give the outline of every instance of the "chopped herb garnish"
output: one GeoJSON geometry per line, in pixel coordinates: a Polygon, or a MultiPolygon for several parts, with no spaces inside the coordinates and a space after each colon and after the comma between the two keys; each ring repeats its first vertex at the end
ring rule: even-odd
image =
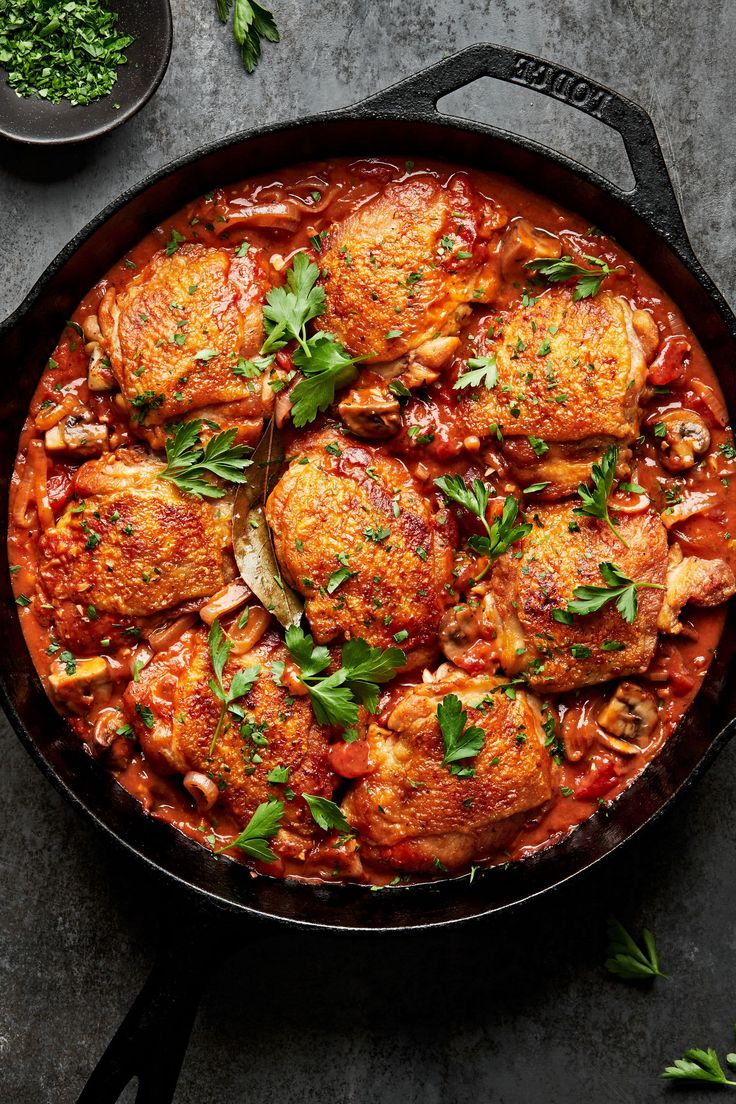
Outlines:
{"type": "Polygon", "coordinates": [[[208,754],[212,756],[228,711],[236,701],[249,693],[260,671],[260,664],[236,671],[226,691],[223,681],[223,672],[233,644],[223,632],[218,619],[214,619],[208,637],[210,656],[215,678],[209,680],[210,689],[221,704],[221,709],[208,754]]]}
{"type": "MultiPolygon", "coordinates": [[[[487,533],[483,536],[473,535],[468,540],[469,547],[478,554],[485,556],[491,561],[506,552],[512,544],[526,536],[533,529],[530,523],[515,525],[518,514],[518,501],[511,495],[506,497],[501,515],[496,517],[490,525],[485,517],[491,489],[479,479],[474,480],[472,487],[468,487],[460,476],[445,476],[434,479],[435,485],[451,500],[464,507],[480,520],[487,533]]],[[[481,579],[487,568],[476,578],[481,579]]]]}
{"type": "Polygon", "coordinates": [[[618,447],[610,446],[603,455],[599,464],[593,463],[591,472],[592,489],[583,483],[579,484],[577,493],[583,504],[573,510],[575,514],[597,518],[604,521],[617,538],[628,548],[629,544],[617,529],[609,513],[608,501],[613,485],[618,459],[618,447]]]}
{"type": "MultiPolygon", "coordinates": [[[[233,36],[240,49],[243,66],[249,74],[253,73],[260,59],[262,39],[274,43],[280,42],[280,35],[272,13],[254,0],[235,0],[235,8],[233,20],[233,36]]],[[[218,15],[222,23],[227,23],[234,0],[216,0],[218,15]]]]}
{"type": "Polygon", "coordinates": [[[482,384],[488,389],[495,388],[497,380],[496,354],[489,356],[475,357],[467,360],[467,366],[471,370],[459,376],[452,388],[457,389],[463,389],[467,387],[476,387],[482,384]]]}
{"type": "Polygon", "coordinates": [[[445,696],[437,708],[436,715],[442,733],[444,752],[442,763],[452,773],[461,777],[472,777],[475,773],[474,768],[456,766],[459,761],[477,756],[484,744],[485,734],[480,727],[467,725],[468,717],[467,711],[463,709],[460,699],[454,693],[445,696]]]}

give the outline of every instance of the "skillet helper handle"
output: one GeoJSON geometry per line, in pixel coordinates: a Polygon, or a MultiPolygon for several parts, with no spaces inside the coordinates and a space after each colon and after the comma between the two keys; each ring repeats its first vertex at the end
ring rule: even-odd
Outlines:
{"type": "Polygon", "coordinates": [[[125,1088],[134,1078],[139,1079],[135,1104],[171,1104],[206,978],[197,954],[203,945],[221,945],[221,938],[207,918],[197,911],[187,914],[183,909],[178,913],[172,909],[168,921],[163,924],[164,941],[148,979],[98,1063],[76,1104],[115,1104],[125,1088]]]}
{"type": "Polygon", "coordinates": [[[585,76],[530,54],[520,53],[512,48],[490,43],[480,43],[466,48],[416,74],[361,102],[356,109],[365,117],[405,117],[416,120],[417,112],[429,122],[442,118],[436,106],[440,98],[486,76],[524,87],[561,101],[604,123],[619,133],[624,143],[635,181],[634,191],[625,192],[611,185],[614,192],[640,216],[655,227],[666,240],[693,257],[687,233],[652,120],[642,107],[611,89],[585,76]]]}

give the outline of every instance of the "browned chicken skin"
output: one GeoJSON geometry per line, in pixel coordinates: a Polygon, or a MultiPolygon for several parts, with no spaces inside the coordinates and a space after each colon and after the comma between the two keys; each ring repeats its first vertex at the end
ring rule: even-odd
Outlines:
{"type": "Polygon", "coordinates": [[[245,825],[259,804],[272,798],[284,801],[283,829],[271,843],[276,853],[302,857],[319,833],[300,794],[305,793],[330,798],[338,780],[329,767],[327,731],[315,723],[308,699],[293,696],[276,683],[270,669],[273,662],[287,660],[289,655],[275,632],[268,633],[250,652],[228,659],[223,680],[227,688],[237,669],[258,668],[258,674],[250,694],[239,701],[246,721],[229,715],[210,755],[221,706],[208,686],[213,674],[205,628],[186,633],[177,645],[156,657],[142,672],[139,681],[130,683],[125,698],[129,718],[148,757],[159,771],[182,774],[189,783],[191,771],[213,779],[217,788],[217,799],[245,825]],[[277,767],[289,768],[288,783],[269,783],[267,775],[277,767]]]}
{"type": "Polygon", "coordinates": [[[434,508],[431,498],[424,496],[401,462],[369,446],[327,431],[310,439],[270,495],[265,511],[273,533],[276,553],[286,579],[306,598],[306,615],[318,643],[360,637],[373,646],[389,647],[398,645],[417,662],[425,662],[436,653],[438,624],[451,592],[454,528],[448,511],[434,508]]]}
{"type": "Polygon", "coordinates": [[[260,260],[250,253],[238,258],[232,251],[188,243],[169,256],[160,251],[119,294],[111,287],[99,306],[100,348],[106,353],[131,414],[132,427],[156,447],[163,447],[165,423],[200,417],[218,420],[218,424],[239,426],[241,439],[254,442],[272,405],[273,393],[263,382],[235,374],[239,359],[254,357],[263,341],[262,301],[267,287],[260,260]]]}
{"type": "Polygon", "coordinates": [[[626,300],[603,291],[594,299],[575,301],[569,289],[552,289],[526,306],[521,305],[500,321],[487,318],[475,329],[475,337],[455,368],[458,376],[468,372],[467,360],[480,356],[495,356],[497,380],[494,386],[460,389],[461,416],[468,433],[482,438],[503,436],[503,453],[521,485],[549,480],[544,497],[566,495],[589,476],[591,463],[611,444],[628,445],[639,432],[639,400],[647,373],[641,335],[656,326],[644,311],[632,312],[626,300]]]}
{"type": "Polygon", "coordinates": [[[657,642],[657,621],[663,601],[667,570],[667,537],[658,515],[649,512],[622,517],[618,530],[630,545],[628,549],[602,521],[573,514],[571,505],[540,506],[532,532],[495,563],[484,602],[485,612],[495,627],[501,667],[509,676],[522,673],[532,687],[541,691],[561,691],[605,681],[621,675],[643,672],[651,662],[657,642]],[[552,613],[566,610],[576,586],[606,586],[598,564],[612,561],[630,580],[657,584],[661,589],[650,588],[638,590],[638,611],[634,624],[628,624],[611,601],[598,612],[573,618],[572,624],[559,623],[552,613]]]}
{"type": "Polygon", "coordinates": [[[386,185],[382,192],[332,229],[320,259],[328,305],[318,325],[338,338],[355,355],[369,356],[372,364],[397,359],[438,334],[454,334],[468,313],[468,303],[491,301],[498,283],[497,264],[488,247],[506,220],[506,214],[496,204],[477,193],[461,173],[444,185],[429,174],[386,185]]]}
{"type": "Polygon", "coordinates": [[[415,870],[454,869],[509,844],[518,830],[524,814],[546,802],[551,796],[552,761],[546,746],[539,702],[528,692],[518,691],[512,699],[500,691],[506,680],[485,676],[472,678],[456,672],[438,681],[407,689],[388,717],[386,728],[371,724],[368,733],[372,773],[357,782],[341,804],[349,823],[361,833],[363,857],[393,868],[415,870]],[[475,769],[473,777],[457,777],[443,763],[444,745],[436,707],[450,694],[457,695],[467,713],[467,724],[480,727],[485,735],[484,745],[475,758],[462,761],[475,769]]]}
{"type": "Polygon", "coordinates": [[[233,569],[228,552],[230,507],[226,502],[209,503],[180,492],[171,482],[158,478],[163,465],[139,451],[128,448],[87,463],[78,470],[75,483],[77,497],[40,541],[40,575],[45,591],[59,611],[71,605],[71,621],[83,619],[89,632],[104,625],[103,636],[109,633],[103,614],[113,615],[112,621],[149,615],[176,606],[191,599],[209,597],[232,576],[233,569]]]}

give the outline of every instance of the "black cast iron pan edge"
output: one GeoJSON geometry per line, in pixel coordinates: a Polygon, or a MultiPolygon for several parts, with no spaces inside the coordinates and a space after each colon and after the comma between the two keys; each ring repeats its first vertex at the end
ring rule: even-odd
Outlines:
{"type": "MultiPolygon", "coordinates": [[[[692,252],[651,121],[641,108],[597,83],[533,57],[488,43],[469,48],[351,108],[302,120],[304,126],[342,119],[431,120],[433,124],[456,129],[458,122],[437,116],[435,105],[440,97],[485,74],[520,84],[554,96],[603,121],[621,133],[634,171],[636,189],[626,194],[578,164],[531,141],[482,125],[462,122],[463,129],[480,134],[494,134],[511,143],[539,153],[620,200],[655,229],[710,296],[731,333],[736,335],[736,319],[692,252]]],[[[114,1100],[132,1075],[140,1075],[138,1104],[154,1100],[159,1104],[171,1099],[198,1000],[180,958],[193,931],[178,918],[167,934],[169,947],[102,1060],[80,1101],[102,1104],[114,1100]],[[163,1055],[150,1049],[154,1038],[160,1042],[160,1013],[172,1027],[163,1055]],[[172,943],[171,930],[179,934],[172,943]]],[[[239,135],[223,143],[214,143],[174,163],[123,195],[97,216],[62,250],[21,306],[0,329],[0,337],[22,319],[71,256],[116,211],[158,181],[207,154],[260,135],[274,134],[289,127],[284,124],[239,135]]],[[[2,677],[0,693],[13,726],[41,768],[64,793],[114,839],[156,871],[162,869],[113,832],[62,782],[29,738],[2,677]]],[[[732,722],[720,732],[678,787],[629,837],[613,844],[606,853],[612,853],[644,826],[657,820],[670,800],[696,780],[731,736],[736,725],[732,722]]],[[[243,905],[222,905],[222,900],[166,870],[168,879],[195,891],[219,913],[244,911],[254,917],[269,918],[268,912],[243,905]]],[[[270,917],[285,925],[341,931],[396,931],[405,927],[352,927],[281,916],[270,917]]],[[[476,918],[471,916],[411,923],[411,930],[424,930],[476,918]]],[[[559,879],[554,889],[604,857],[600,854],[585,865],[559,879]]],[[[201,933],[202,915],[193,917],[194,930],[201,933]]],[[[519,899],[487,911],[497,911],[521,903],[519,899]]],[[[526,896],[526,901],[546,891],[544,887],[526,896]]],[[[409,888],[393,891],[390,895],[411,892],[409,888]]]]}

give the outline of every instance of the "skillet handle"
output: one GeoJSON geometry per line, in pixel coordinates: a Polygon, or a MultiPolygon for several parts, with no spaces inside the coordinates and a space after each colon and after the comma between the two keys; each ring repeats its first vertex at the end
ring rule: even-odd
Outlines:
{"type": "Polygon", "coordinates": [[[621,135],[635,179],[635,190],[626,193],[611,184],[612,191],[640,216],[655,227],[668,242],[695,259],[652,120],[643,108],[610,88],[580,74],[529,54],[521,54],[512,48],[490,43],[480,43],[466,48],[414,75],[363,101],[350,110],[364,117],[424,118],[435,122],[441,116],[436,107],[438,99],[484,76],[523,86],[561,101],[606,124],[621,135]]]}
{"type": "Polygon", "coordinates": [[[136,1077],[139,1082],[134,1104],[171,1104],[206,978],[206,970],[202,969],[202,949],[216,947],[219,956],[222,948],[232,942],[222,938],[222,921],[213,923],[213,914],[180,907],[171,909],[162,924],[162,944],[149,977],[101,1058],[78,1099],[77,1104],[115,1104],[127,1085],[136,1077]]]}

